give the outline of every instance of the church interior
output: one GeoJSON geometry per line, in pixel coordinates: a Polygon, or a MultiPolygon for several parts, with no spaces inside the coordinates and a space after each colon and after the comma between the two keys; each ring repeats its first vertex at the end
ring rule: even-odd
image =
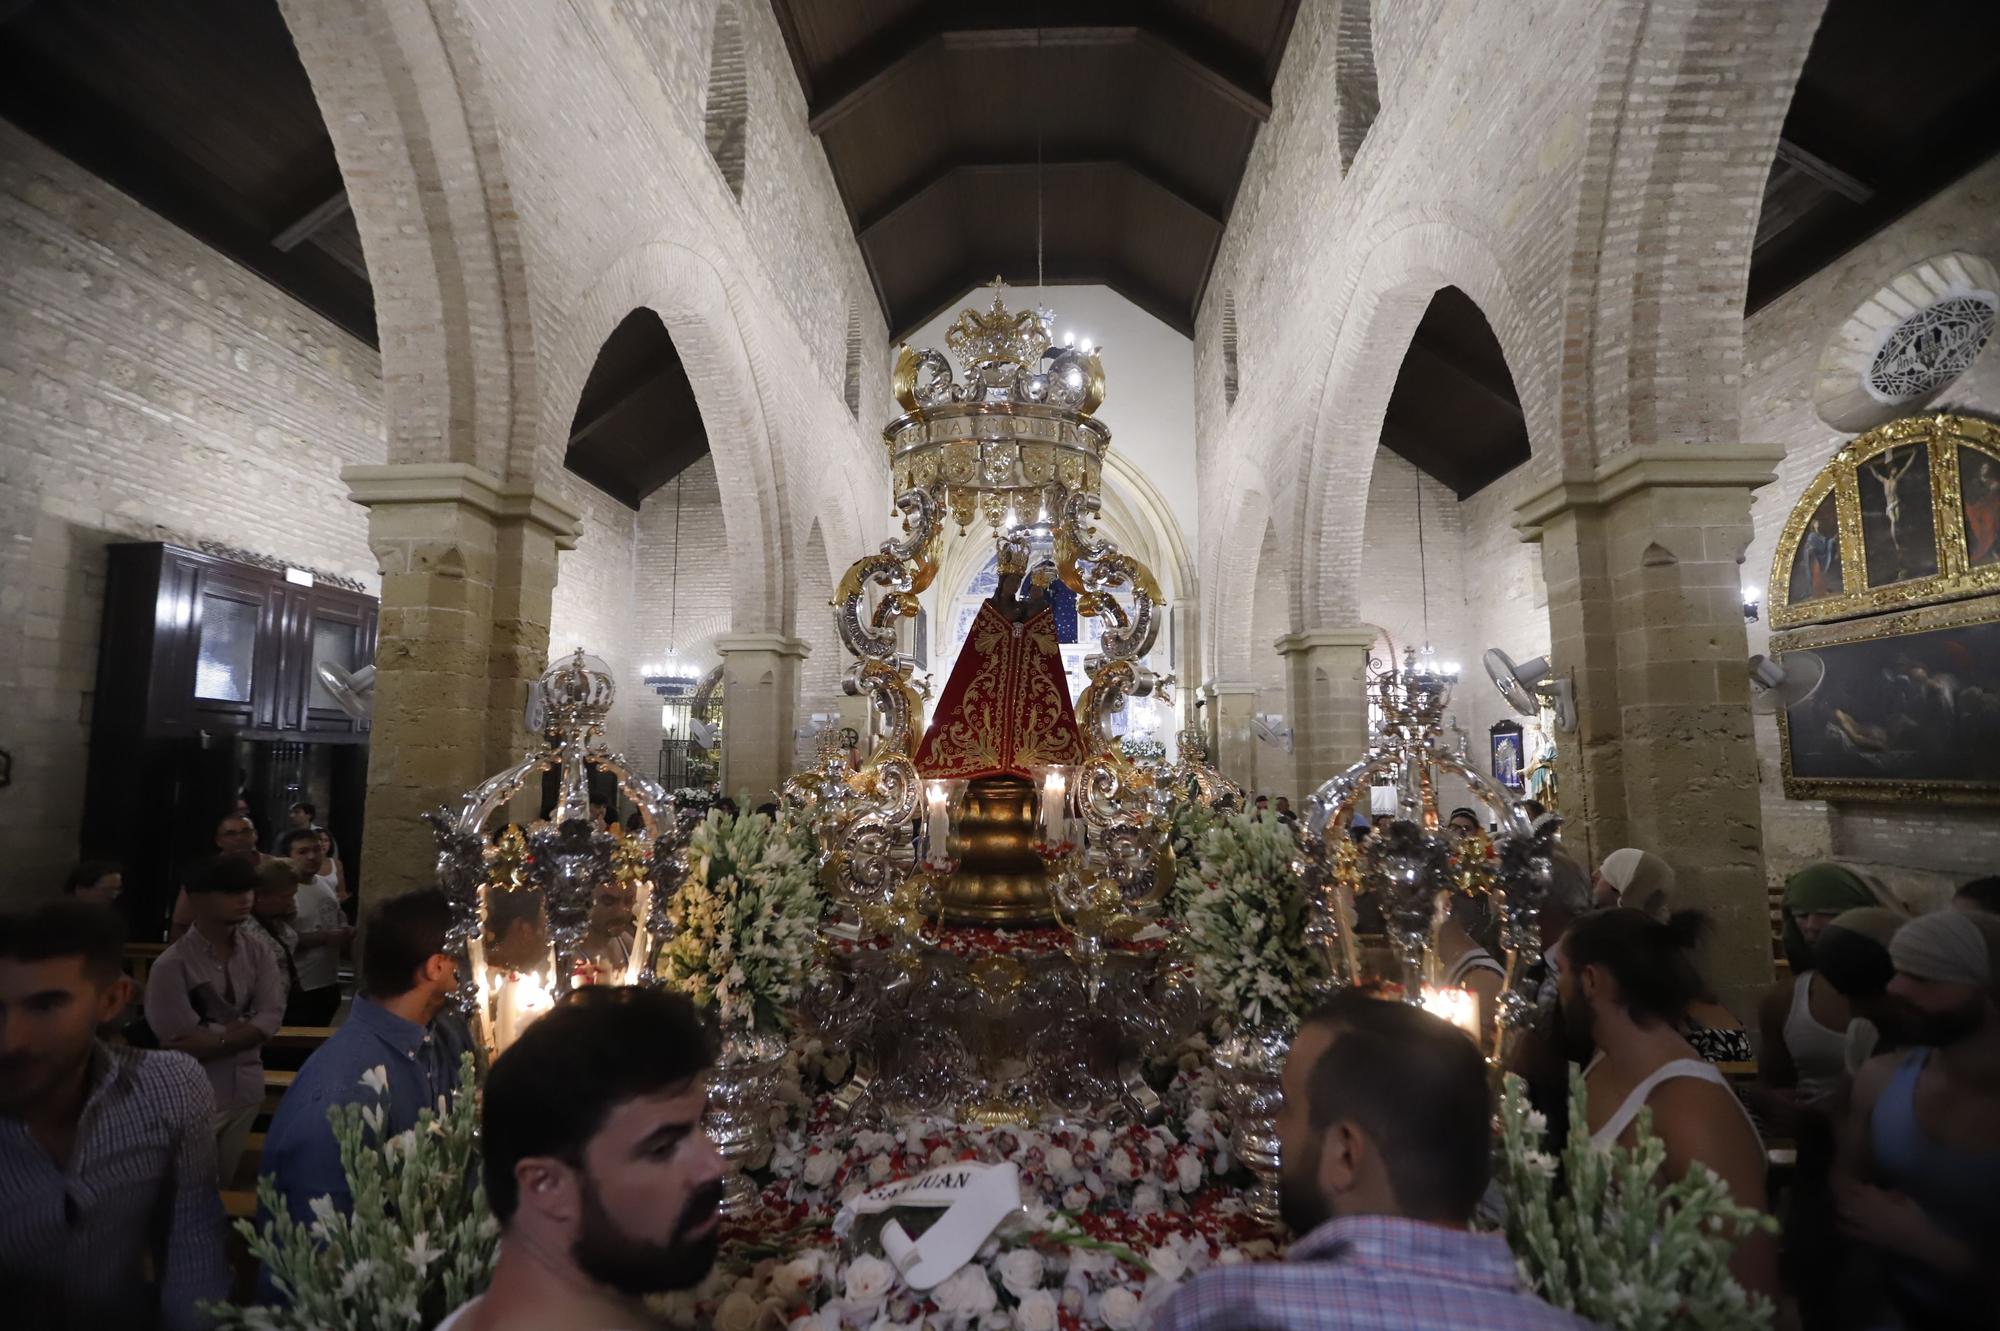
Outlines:
{"type": "MultiPolygon", "coordinates": [[[[157,952],[224,815],[248,814],[265,844],[301,803],[329,833],[350,912],[461,876],[473,901],[568,855],[639,892],[628,978],[654,981],[689,927],[667,905],[707,808],[767,809],[817,851],[824,949],[856,948],[846,991],[793,994],[919,1108],[945,1103],[920,1074],[966,994],[1012,993],[1078,1044],[1105,1043],[1100,1092],[1143,1121],[1171,1091],[1126,1068],[1171,1003],[1175,874],[1209,862],[1182,809],[1283,824],[1314,907],[1302,938],[1351,982],[1375,965],[1427,988],[1449,903],[1383,888],[1400,826],[1458,890],[1532,900],[1553,847],[1595,875],[1630,847],[1665,865],[1675,908],[1702,912],[1710,995],[1760,1041],[1758,996],[1788,982],[1786,883],[1831,862],[1913,917],[2000,868],[2000,210],[2000,7],[1960,0],[1085,0],[1034,6],[895,0],[24,0],[0,13],[0,908],[51,899],[78,860],[117,863],[129,937],[157,952]],[[869,1037],[829,1016],[904,964],[935,1030],[869,1037]],[[1047,929],[1083,987],[953,950],[951,930],[1047,929]],[[563,842],[590,803],[635,839],[563,842]],[[1154,995],[1143,1019],[1098,997],[1134,984],[1154,995]]],[[[1041,1054],[990,1036],[958,1111],[991,1127],[1035,1112],[992,1067],[1041,1054]]],[[[576,936],[548,887],[549,988],[567,989],[576,936]]],[[[1507,933],[1504,1009],[1540,945],[1507,933]]]]}

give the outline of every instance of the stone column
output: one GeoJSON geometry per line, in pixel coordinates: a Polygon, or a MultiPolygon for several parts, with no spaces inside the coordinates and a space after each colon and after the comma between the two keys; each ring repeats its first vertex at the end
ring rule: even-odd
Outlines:
{"type": "Polygon", "coordinates": [[[1286,662],[1290,722],[1293,734],[1293,775],[1291,796],[1296,810],[1303,813],[1304,801],[1319,785],[1363,756],[1368,738],[1366,681],[1368,654],[1377,633],[1366,625],[1319,629],[1283,636],[1276,641],[1276,649],[1286,662]]]}
{"type": "Polygon", "coordinates": [[[1253,726],[1257,690],[1256,685],[1212,682],[1202,686],[1210,716],[1209,725],[1211,759],[1220,772],[1244,787],[1246,801],[1254,799],[1257,787],[1257,742],[1253,726]]]}
{"type": "Polygon", "coordinates": [[[724,667],[724,721],[721,787],[723,793],[746,801],[745,810],[775,798],[784,780],[793,773],[794,739],[800,689],[800,664],[811,649],[804,640],[774,632],[720,636],[714,641],[724,667]]]}
{"type": "Polygon", "coordinates": [[[369,539],[382,579],[362,875],[371,901],[432,884],[435,848],[423,813],[464,793],[520,751],[526,741],[519,729],[526,684],[544,669],[557,550],[574,548],[580,515],[563,501],[530,485],[510,486],[471,465],[447,463],[353,466],[341,473],[351,500],[369,509],[369,539]]]}
{"type": "Polygon", "coordinates": [[[1540,539],[1549,594],[1552,663],[1574,686],[1578,726],[1558,739],[1559,799],[1568,847],[1593,865],[1611,850],[1630,845],[1660,854],[1676,871],[1675,907],[1702,909],[1715,927],[1705,966],[1723,999],[1741,1014],[1771,973],[1757,760],[1748,696],[1741,561],[1751,538],[1751,493],[1772,480],[1783,450],[1775,447],[1658,445],[1619,456],[1590,478],[1560,481],[1523,501],[1516,521],[1530,539],[1540,539]]]}

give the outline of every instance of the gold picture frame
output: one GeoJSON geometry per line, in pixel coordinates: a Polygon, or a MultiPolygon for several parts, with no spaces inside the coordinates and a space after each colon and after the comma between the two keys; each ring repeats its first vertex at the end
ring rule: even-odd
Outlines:
{"type": "Polygon", "coordinates": [[[2000,805],[2000,743],[1987,736],[2000,733],[2000,636],[2000,594],[1775,634],[1770,646],[1782,665],[1786,653],[1813,652],[1825,667],[1825,677],[1811,696],[1777,714],[1784,790],[1787,798],[2000,805]],[[1959,762],[1978,771],[1972,779],[1935,779],[1913,770],[1891,749],[1894,721],[1906,721],[1907,732],[1930,738],[1959,762]],[[1919,714],[1944,709],[1956,715],[1976,707],[1975,723],[1941,724],[1928,714],[1907,718],[1883,708],[1853,716],[1835,708],[1838,698],[1861,696],[1861,681],[1878,690],[1917,694],[1919,714]],[[1854,769],[1879,764],[1879,776],[1837,771],[1840,756],[1829,763],[1825,745],[1807,746],[1808,736],[1794,733],[1794,709],[1821,731],[1809,738],[1815,741],[1843,728],[1854,769]],[[1971,660],[1976,669],[1966,678],[1943,674],[1936,666],[1955,659],[1971,660]],[[1882,746],[1872,758],[1863,751],[1872,738],[1882,746]],[[1901,640],[1892,658],[1886,643],[1901,640]]]}
{"type": "Polygon", "coordinates": [[[1985,532],[2000,513],[2000,426],[1972,418],[1940,414],[1896,421],[1855,438],[1836,453],[1808,485],[1789,516],[1777,544],[1766,596],[1773,630],[1846,620],[2000,592],[2000,550],[1989,540],[1976,558],[1967,535],[1976,520],[1985,532]],[[1979,460],[1968,506],[1960,459],[1968,453],[1979,460]],[[1885,581],[1885,531],[1902,576],[1885,581]],[[1798,584],[1802,570],[1815,593],[1801,598],[1798,584]],[[1912,470],[1919,456],[1927,465],[1912,470]]]}

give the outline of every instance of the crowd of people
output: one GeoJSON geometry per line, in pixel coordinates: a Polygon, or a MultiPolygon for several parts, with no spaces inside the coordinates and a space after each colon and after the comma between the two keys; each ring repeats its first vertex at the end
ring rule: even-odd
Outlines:
{"type": "MultiPolygon", "coordinates": [[[[1541,921],[1540,1016],[1516,1047],[1516,1066],[1562,1139],[1569,1068],[1582,1067],[1590,1139],[1631,1145],[1645,1110],[1670,1178],[1705,1165],[1741,1207],[1783,1215],[1783,1235],[1735,1234],[1733,1274],[1803,1327],[1973,1327],[1993,1324],[2000,1221],[2000,878],[1967,883],[1949,909],[1915,916],[1864,876],[1836,865],[1809,865],[1786,882],[1783,939],[1792,970],[1756,1013],[1760,1048],[1702,980],[1703,919],[1677,907],[1673,869],[1662,856],[1627,847],[1590,870],[1561,852],[1541,921]],[[1797,1170],[1774,1196],[1767,1150],[1774,1139],[1797,1142],[1797,1170]],[[1727,1076],[1755,1054],[1757,1084],[1741,1089],[1727,1076]]],[[[310,812],[264,853],[240,813],[217,824],[217,856],[188,876],[176,911],[187,927],[151,966],[142,1009],[148,1049],[133,1042],[116,866],[79,865],[62,900],[0,918],[0,1270],[11,1326],[199,1328],[198,1304],[234,1293],[221,1200],[266,1093],[262,1050],[282,1025],[345,1007],[345,1017],[298,1071],[268,1125],[259,1165],[293,1218],[309,1220],[315,1198],[351,1205],[326,1111],[370,1094],[383,1106],[385,1140],[455,1093],[469,1036],[447,1007],[460,978],[448,947],[450,909],[435,890],[394,897],[369,913],[352,1001],[343,1005],[336,963],[349,933],[310,812]]],[[[1349,990],[1308,1016],[1293,1041],[1283,1074],[1281,1202],[1293,1239],[1284,1262],[1222,1268],[1191,1279],[1153,1319],[1165,1331],[1584,1326],[1526,1290],[1504,1239],[1474,1224],[1492,1171],[1494,1092],[1480,1047],[1423,1009],[1349,990]]],[[[717,1254],[723,1165],[700,1127],[714,1036],[682,996],[608,984],[584,988],[527,1029],[487,1070],[480,1109],[485,1190],[503,1236],[492,1286],[446,1322],[451,1331],[644,1326],[642,1296],[698,1283],[717,1254]]],[[[1489,917],[1468,900],[1441,919],[1440,961],[1491,1010],[1505,975],[1489,917]]],[[[612,938],[631,926],[626,902],[599,900],[592,927],[612,938]]]]}

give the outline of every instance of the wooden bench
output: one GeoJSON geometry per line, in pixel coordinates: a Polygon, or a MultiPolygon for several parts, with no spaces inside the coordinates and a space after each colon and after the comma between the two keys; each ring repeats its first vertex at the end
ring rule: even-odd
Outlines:
{"type": "Polygon", "coordinates": [[[271,1050],[287,1050],[309,1053],[314,1051],[332,1035],[336,1028],[311,1026],[282,1026],[264,1047],[271,1050]]]}

